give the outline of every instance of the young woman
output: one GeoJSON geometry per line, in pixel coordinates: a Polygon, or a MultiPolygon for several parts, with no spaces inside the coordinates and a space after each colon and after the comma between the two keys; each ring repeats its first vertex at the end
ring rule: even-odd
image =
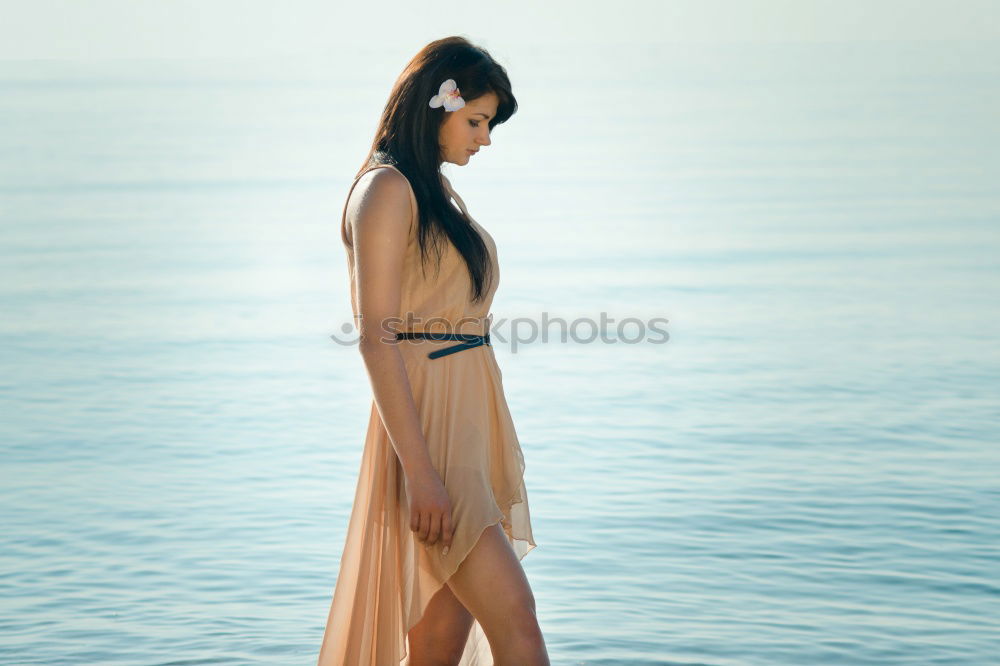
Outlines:
{"type": "Polygon", "coordinates": [[[368,156],[349,190],[342,220],[342,238],[347,252],[352,308],[360,335],[360,351],[372,385],[373,401],[351,517],[320,654],[318,666],[489,666],[546,666],[550,663],[535,614],[535,601],[520,561],[534,546],[523,474],[525,466],[489,337],[489,309],[500,278],[493,237],[475,221],[440,169],[443,162],[465,166],[481,148],[491,144],[490,130],[511,118],[517,107],[506,72],[486,51],[457,36],[431,42],[412,59],[394,85],[368,156]]]}

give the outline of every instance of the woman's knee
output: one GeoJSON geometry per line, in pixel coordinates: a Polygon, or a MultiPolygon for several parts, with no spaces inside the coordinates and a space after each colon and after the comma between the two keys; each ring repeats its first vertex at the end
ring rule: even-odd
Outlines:
{"type": "Polygon", "coordinates": [[[534,599],[522,568],[499,525],[495,524],[484,531],[476,545],[451,579],[450,584],[454,592],[468,610],[478,619],[485,629],[497,619],[511,618],[522,622],[521,614],[526,610],[534,616],[534,599]]]}
{"type": "Polygon", "coordinates": [[[508,625],[511,635],[521,637],[527,640],[534,640],[542,638],[533,602],[529,604],[526,600],[524,603],[518,605],[511,610],[508,625]]]}
{"type": "Polygon", "coordinates": [[[411,652],[411,666],[452,666],[460,661],[473,619],[472,615],[462,606],[446,584],[432,598],[427,607],[421,620],[409,633],[411,652]]]}
{"type": "Polygon", "coordinates": [[[465,645],[465,639],[460,640],[452,640],[453,636],[443,639],[432,641],[420,647],[411,646],[410,662],[411,666],[457,666],[461,659],[465,645]]]}

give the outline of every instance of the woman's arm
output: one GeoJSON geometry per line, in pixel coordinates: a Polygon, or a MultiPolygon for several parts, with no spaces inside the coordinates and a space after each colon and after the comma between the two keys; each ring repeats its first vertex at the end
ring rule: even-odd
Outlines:
{"type": "Polygon", "coordinates": [[[394,321],[400,314],[402,275],[412,216],[408,183],[403,175],[391,169],[376,169],[368,182],[359,182],[355,189],[363,192],[355,213],[350,215],[356,278],[361,352],[370,378],[377,407],[403,469],[410,502],[410,527],[418,540],[429,546],[441,542],[443,555],[448,553],[454,533],[450,498],[440,476],[431,461],[401,354],[393,338],[401,322],[394,321]]]}
{"type": "Polygon", "coordinates": [[[390,341],[401,323],[389,320],[399,317],[403,265],[412,215],[408,183],[402,175],[391,169],[376,169],[362,177],[368,181],[359,182],[351,198],[361,193],[354,215],[347,215],[351,227],[356,277],[360,338],[359,348],[369,375],[376,405],[408,480],[412,481],[434,471],[428,452],[398,343],[390,341]]]}

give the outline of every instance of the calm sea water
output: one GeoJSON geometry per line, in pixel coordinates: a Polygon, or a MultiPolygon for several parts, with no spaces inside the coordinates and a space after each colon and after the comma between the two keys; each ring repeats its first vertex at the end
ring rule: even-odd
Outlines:
{"type": "MultiPolygon", "coordinates": [[[[604,314],[610,342],[536,341],[495,345],[524,455],[537,549],[524,558],[553,665],[731,665],[1000,664],[1000,359],[996,302],[1000,299],[1000,60],[996,44],[896,44],[760,47],[644,46],[547,51],[521,46],[502,53],[522,108],[467,168],[447,167],[472,213],[498,240],[502,281],[492,309],[501,334],[515,318],[563,317],[585,339],[604,314]],[[628,344],[654,316],[668,319],[669,342],[628,344]]],[[[2,463],[0,554],[0,662],[7,664],[313,664],[318,651],[343,545],[371,397],[357,349],[330,340],[350,318],[346,266],[337,228],[346,187],[365,153],[385,95],[410,53],[383,49],[327,62],[8,62],[0,64],[0,400],[2,463]]]]}

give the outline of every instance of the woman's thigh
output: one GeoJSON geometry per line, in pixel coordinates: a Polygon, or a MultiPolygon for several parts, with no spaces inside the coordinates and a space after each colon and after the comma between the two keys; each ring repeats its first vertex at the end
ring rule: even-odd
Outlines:
{"type": "Polygon", "coordinates": [[[518,559],[500,525],[495,524],[484,530],[477,543],[448,582],[455,596],[479,622],[488,638],[502,638],[514,631],[531,628],[536,625],[535,610],[535,601],[526,576],[518,559]]]}

